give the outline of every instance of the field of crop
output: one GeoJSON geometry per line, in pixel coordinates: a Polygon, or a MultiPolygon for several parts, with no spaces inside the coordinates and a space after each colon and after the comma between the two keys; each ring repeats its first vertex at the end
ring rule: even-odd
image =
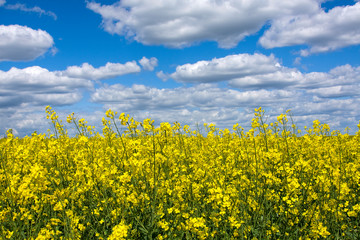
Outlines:
{"type": "Polygon", "coordinates": [[[6,138],[0,139],[0,239],[255,239],[360,239],[360,130],[353,136],[336,131],[330,132],[329,126],[316,121],[302,133],[292,123],[288,113],[280,115],[274,123],[264,123],[264,110],[256,108],[251,130],[245,132],[237,123],[231,130],[219,130],[212,124],[204,126],[206,132],[201,134],[177,123],[162,123],[157,128],[150,119],[138,122],[126,115],[107,111],[103,123],[103,133],[98,133],[82,119],[76,119],[74,113],[66,120],[79,131],[77,137],[69,137],[65,128],[53,109],[47,107],[48,118],[54,125],[53,134],[33,134],[29,137],[15,138],[9,130],[6,138]]]}

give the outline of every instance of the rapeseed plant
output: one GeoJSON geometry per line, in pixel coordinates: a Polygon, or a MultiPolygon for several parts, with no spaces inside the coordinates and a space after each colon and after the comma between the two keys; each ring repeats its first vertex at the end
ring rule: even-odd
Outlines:
{"type": "Polygon", "coordinates": [[[34,133],[29,137],[17,138],[8,130],[6,138],[0,139],[0,239],[325,239],[360,239],[360,130],[353,136],[336,131],[331,132],[329,126],[316,120],[299,136],[300,131],[293,122],[289,110],[279,116],[276,122],[268,123],[263,108],[256,108],[251,130],[246,131],[236,123],[231,130],[218,128],[213,124],[205,124],[206,135],[177,123],[161,123],[157,128],[152,119],[146,119],[141,122],[136,121],[128,115],[107,110],[101,135],[83,119],[76,119],[74,112],[68,116],[67,122],[73,125],[77,131],[76,137],[70,137],[64,125],[52,108],[47,106],[46,113],[54,128],[47,135],[34,133]]]}

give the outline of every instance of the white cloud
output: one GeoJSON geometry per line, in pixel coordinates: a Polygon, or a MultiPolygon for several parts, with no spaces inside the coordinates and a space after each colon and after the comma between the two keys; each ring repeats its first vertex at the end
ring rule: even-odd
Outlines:
{"type": "Polygon", "coordinates": [[[137,64],[135,61],[131,61],[124,64],[116,63],[112,63],[108,62],[105,66],[102,66],[98,68],[94,68],[93,66],[88,63],[83,63],[81,67],[77,66],[71,66],[61,73],[65,76],[78,78],[82,78],[96,80],[107,79],[127,74],[140,72],[141,68],[137,64]]]}
{"type": "Polygon", "coordinates": [[[73,105],[82,99],[82,95],[85,90],[89,90],[93,88],[93,83],[89,80],[62,76],[60,72],[55,71],[53,72],[39,66],[27,67],[29,68],[19,69],[14,67],[7,71],[0,71],[0,135],[4,133],[5,129],[12,128],[16,130],[22,136],[29,134],[35,130],[44,133],[50,126],[45,118],[46,115],[44,111],[45,106],[50,105],[54,107],[69,105],[73,105]]]}
{"type": "MultiPolygon", "coordinates": [[[[12,68],[8,71],[0,71],[0,120],[1,124],[0,135],[8,128],[14,128],[21,134],[28,134],[35,130],[44,132],[49,126],[44,117],[44,106],[51,104],[64,120],[68,114],[79,109],[83,110],[83,105],[76,104],[81,100],[83,91],[89,91],[91,103],[87,106],[92,112],[85,113],[85,119],[91,118],[92,124],[97,125],[97,130],[101,131],[101,119],[104,115],[104,111],[110,108],[119,112],[125,112],[139,120],[149,117],[155,119],[157,124],[163,121],[173,122],[178,121],[183,124],[189,124],[195,130],[195,123],[215,123],[221,128],[230,128],[235,123],[248,127],[253,116],[253,109],[260,106],[266,109],[267,122],[276,121],[276,116],[291,108],[296,122],[300,127],[311,124],[313,120],[317,119],[339,129],[349,126],[354,129],[360,117],[358,106],[360,106],[360,68],[347,65],[337,67],[327,72],[302,73],[297,70],[284,67],[275,61],[268,66],[274,65],[276,71],[262,74],[248,75],[230,80],[229,84],[240,89],[232,89],[212,83],[200,83],[190,87],[166,88],[159,88],[136,84],[129,87],[120,84],[108,85],[100,83],[102,87],[94,89],[93,79],[94,74],[90,73],[90,77],[82,74],[71,77],[65,74],[67,70],[63,71],[52,71],[36,66],[23,69],[12,68]],[[93,106],[102,106],[103,112],[94,111],[93,106]],[[56,106],[64,106],[59,110],[56,106]],[[69,106],[67,110],[65,105],[69,106]]],[[[221,66],[213,69],[221,71],[221,66]]]]}
{"type": "Polygon", "coordinates": [[[131,87],[127,87],[117,84],[118,85],[106,86],[95,90],[91,97],[92,101],[103,104],[103,109],[106,110],[110,108],[119,112],[126,112],[140,120],[150,117],[156,120],[156,123],[167,121],[171,122],[178,121],[184,124],[188,124],[195,128],[195,123],[213,122],[222,128],[224,127],[231,128],[232,124],[238,122],[244,126],[249,126],[253,115],[253,109],[261,106],[265,108],[269,117],[267,121],[276,121],[276,116],[284,112],[288,109],[292,109],[296,123],[299,127],[311,124],[313,120],[318,119],[323,122],[329,123],[333,127],[343,127],[356,125],[360,116],[357,107],[360,103],[359,95],[353,95],[352,99],[335,98],[333,99],[325,98],[312,90],[306,91],[300,89],[284,90],[253,90],[243,91],[221,88],[213,84],[200,84],[193,87],[181,87],[173,89],[161,89],[149,87],[142,85],[134,85],[131,87]]]}
{"type": "Polygon", "coordinates": [[[162,89],[149,87],[142,85],[134,85],[131,87],[126,87],[117,83],[116,85],[106,86],[95,90],[91,97],[92,102],[103,104],[103,109],[106,110],[110,108],[115,111],[128,113],[141,120],[148,117],[155,119],[157,123],[165,121],[173,122],[178,121],[184,124],[190,124],[195,130],[195,123],[215,123],[220,127],[230,127],[237,122],[241,122],[248,125],[253,114],[253,109],[260,106],[267,107],[277,106],[284,103],[290,105],[298,100],[298,94],[293,91],[279,90],[271,91],[263,90],[242,92],[242,91],[220,88],[212,84],[200,84],[193,87],[183,87],[172,89],[162,89]]]}
{"type": "Polygon", "coordinates": [[[353,86],[355,89],[360,83],[360,67],[353,67],[349,65],[342,65],[344,66],[339,66],[331,70],[327,73],[323,72],[313,72],[305,74],[301,81],[294,87],[301,89],[309,89],[324,88],[338,86],[353,86]]]}
{"type": "Polygon", "coordinates": [[[25,26],[15,25],[4,26],[6,25],[0,25],[0,61],[29,61],[34,59],[42,55],[50,49],[54,44],[53,39],[47,32],[39,29],[35,30],[25,26]]]}
{"type": "Polygon", "coordinates": [[[2,6],[7,2],[5,0],[0,0],[0,6],[2,6]]]}
{"type": "Polygon", "coordinates": [[[310,94],[321,98],[340,97],[350,97],[356,95],[360,85],[360,67],[353,67],[349,65],[342,65],[344,66],[339,66],[327,72],[319,72],[301,73],[299,70],[282,67],[277,71],[272,73],[255,75],[232,79],[228,82],[231,87],[242,89],[286,89],[300,91],[306,91],[310,94]]]}
{"type": "Polygon", "coordinates": [[[9,107],[8,109],[4,109],[0,108],[0,119],[1,123],[0,130],[0,137],[5,135],[7,129],[11,128],[16,136],[23,136],[31,134],[33,131],[37,130],[38,132],[45,133],[47,128],[49,126],[45,119],[44,110],[42,107],[41,114],[35,112],[41,110],[37,108],[39,107],[30,108],[26,106],[23,106],[24,108],[17,107],[13,108],[9,107]]]}
{"type": "Polygon", "coordinates": [[[19,69],[14,67],[7,71],[0,71],[0,91],[2,98],[0,98],[0,108],[4,108],[20,106],[21,104],[44,105],[64,105],[73,104],[79,101],[82,95],[80,89],[89,89],[93,87],[92,82],[88,80],[63,76],[57,72],[51,72],[46,69],[37,66],[27,67],[29,68],[19,69]]]}
{"type": "Polygon", "coordinates": [[[162,70],[158,72],[157,71],[156,76],[162,80],[162,81],[166,81],[170,78],[169,74],[165,74],[162,70]]]}
{"type": "Polygon", "coordinates": [[[319,97],[323,98],[327,98],[346,97],[351,97],[360,95],[360,87],[358,83],[357,85],[345,86],[336,86],[326,87],[308,90],[307,92],[319,97]]]}
{"type": "Polygon", "coordinates": [[[43,91],[41,90],[45,89],[48,91],[61,91],[62,88],[66,91],[79,87],[83,87],[87,88],[92,87],[91,81],[83,79],[77,78],[71,78],[66,76],[62,76],[57,72],[52,72],[44,68],[38,66],[34,66],[20,69],[13,67],[8,71],[0,71],[0,80],[1,89],[15,89],[19,90],[23,89],[43,91]]]}
{"type": "Polygon", "coordinates": [[[269,121],[275,121],[275,117],[289,109],[293,110],[296,123],[300,126],[309,125],[313,120],[318,119],[340,129],[356,124],[360,117],[358,109],[360,102],[359,94],[360,86],[360,67],[353,67],[349,65],[345,65],[334,68],[328,72],[315,72],[304,74],[295,69],[291,69],[279,66],[277,72],[248,76],[231,80],[228,84],[243,90],[234,90],[226,88],[221,88],[213,84],[200,84],[193,87],[182,87],[174,89],[164,89],[152,88],[141,85],[135,85],[131,88],[120,85],[106,86],[95,91],[91,97],[92,101],[104,104],[104,109],[110,108],[134,114],[138,117],[152,117],[159,122],[178,118],[182,123],[193,124],[197,122],[213,122],[225,128],[238,121],[249,123],[252,116],[253,108],[261,106],[265,108],[270,116],[269,121]],[[274,90],[267,90],[263,88],[269,88],[274,90]]]}
{"type": "Polygon", "coordinates": [[[91,97],[91,101],[107,104],[114,104],[126,111],[135,110],[172,109],[191,109],[195,108],[214,109],[221,107],[244,107],[249,106],[254,107],[260,104],[270,105],[286,99],[295,97],[297,95],[293,91],[281,90],[271,91],[263,90],[242,92],[242,91],[220,88],[214,85],[208,84],[202,84],[192,87],[183,87],[172,89],[164,89],[152,88],[142,85],[134,85],[130,88],[116,83],[115,85],[107,86],[95,90],[91,97]]]}
{"type": "MultiPolygon", "coordinates": [[[[359,117],[358,109],[354,106],[359,106],[360,102],[360,98],[344,99],[320,99],[314,98],[316,99],[310,99],[307,101],[302,101],[292,106],[292,111],[300,116],[313,115],[327,115],[328,122],[333,122],[331,117],[336,117],[337,119],[346,118],[350,116],[357,118],[356,121],[359,121],[359,117]]],[[[355,120],[352,124],[356,124],[355,120]]]]}
{"type": "Polygon", "coordinates": [[[360,2],[358,2],[351,6],[338,6],[326,12],[322,9],[318,9],[317,14],[306,14],[294,16],[290,16],[277,19],[272,22],[271,26],[259,40],[260,44],[266,48],[270,48],[305,44],[310,46],[310,49],[304,49],[300,52],[302,56],[306,56],[310,54],[330,51],[348,46],[360,44],[360,28],[358,27],[360,24],[360,2]]]}
{"type": "Polygon", "coordinates": [[[51,103],[52,106],[73,105],[72,104],[79,102],[82,98],[82,94],[78,91],[71,91],[73,92],[66,93],[62,93],[38,94],[34,95],[33,102],[34,100],[34,104],[39,105],[43,105],[47,103],[51,103]]]}
{"type": "MultiPolygon", "coordinates": [[[[317,72],[303,73],[295,68],[288,68],[281,65],[273,55],[267,56],[260,54],[248,55],[250,54],[240,54],[236,55],[230,55],[223,58],[215,58],[210,61],[199,61],[193,64],[186,64],[176,67],[176,71],[170,74],[166,74],[161,71],[156,75],[165,82],[169,77],[179,82],[194,83],[207,83],[224,81],[228,83],[231,87],[245,90],[258,89],[277,89],[308,90],[322,88],[322,89],[329,88],[326,90],[330,95],[330,90],[334,95],[351,96],[355,94],[350,89],[358,89],[360,82],[360,67],[353,67],[350,65],[339,66],[327,72],[317,72]]],[[[313,90],[312,94],[320,93],[317,96],[326,96],[325,91],[320,94],[321,90],[313,90]]]]}
{"type": "MultiPolygon", "coordinates": [[[[103,86],[89,93],[91,100],[97,106],[102,105],[103,113],[98,111],[85,113],[85,119],[90,120],[101,132],[101,119],[104,115],[104,111],[110,108],[115,111],[128,113],[136,119],[141,120],[149,117],[156,120],[156,124],[165,121],[171,122],[178,121],[182,124],[188,124],[194,129],[196,129],[195,123],[216,123],[219,128],[230,128],[236,122],[245,127],[249,127],[253,113],[253,109],[261,106],[266,109],[267,122],[276,121],[276,116],[291,108],[296,124],[300,127],[305,125],[309,126],[313,120],[318,119],[322,122],[328,123],[332,128],[343,129],[348,125],[354,129],[360,117],[358,109],[360,105],[358,72],[360,68],[345,65],[333,69],[326,73],[310,73],[297,76],[298,72],[293,69],[283,69],[284,72],[277,72],[273,74],[256,75],[260,79],[278,75],[280,79],[295,73],[294,79],[301,76],[301,80],[291,84],[282,89],[275,89],[269,90],[249,87],[239,90],[220,87],[215,84],[197,84],[191,87],[165,88],[159,88],[136,84],[129,87],[119,84],[103,86]]],[[[79,101],[80,91],[75,90],[92,88],[91,81],[70,78],[61,74],[61,72],[50,72],[37,66],[29,69],[13,69],[7,72],[0,72],[0,82],[4,84],[0,86],[0,121],[4,123],[3,127],[15,127],[19,133],[31,134],[31,129],[43,130],[49,127],[44,120],[34,119],[45,115],[43,109],[45,105],[50,104],[55,106],[55,110],[65,119],[67,115],[79,106],[73,104],[79,101]],[[57,110],[55,105],[70,104],[72,110],[57,110]],[[42,112],[37,116],[30,114],[37,113],[42,112]]]]}
{"type": "Polygon", "coordinates": [[[140,60],[139,61],[140,65],[146,70],[153,71],[156,66],[158,65],[158,61],[157,58],[153,57],[149,59],[145,57],[144,57],[140,60]]]}
{"type": "Polygon", "coordinates": [[[177,81],[184,82],[199,82],[197,83],[206,82],[214,82],[225,81],[233,79],[255,75],[270,73],[273,73],[280,69],[280,65],[273,55],[267,56],[260,54],[248,55],[250,54],[240,54],[236,55],[231,55],[221,58],[215,58],[210,61],[199,61],[193,64],[185,64],[177,67],[175,72],[169,75],[172,78],[177,81]]]}
{"type": "Polygon", "coordinates": [[[353,96],[355,91],[359,88],[360,82],[360,67],[353,67],[349,65],[342,65],[344,66],[339,66],[327,72],[311,72],[305,74],[296,69],[292,69],[284,67],[280,67],[276,72],[265,74],[260,74],[233,79],[229,81],[229,85],[236,88],[245,89],[257,89],[262,88],[271,89],[282,88],[296,90],[309,90],[309,93],[317,95],[320,97],[329,97],[333,95],[333,97],[340,96],[353,96]]]}
{"type": "Polygon", "coordinates": [[[147,45],[159,45],[161,44],[172,47],[183,47],[191,45],[194,43],[209,40],[218,42],[219,46],[223,48],[229,48],[234,47],[245,37],[255,33],[260,30],[262,26],[270,20],[289,15],[309,13],[316,11],[319,7],[318,1],[312,0],[301,0],[285,1],[269,0],[265,1],[261,0],[247,0],[243,1],[233,0],[205,0],[201,1],[181,0],[167,1],[169,0],[123,0],[110,5],[102,5],[93,1],[87,3],[87,7],[93,11],[101,15],[103,19],[103,26],[106,31],[113,34],[118,34],[130,38],[147,45]]]}
{"type": "Polygon", "coordinates": [[[269,89],[280,88],[284,88],[289,86],[298,84],[303,78],[303,74],[295,69],[290,69],[285,67],[281,67],[278,71],[266,74],[262,74],[251,76],[247,76],[240,78],[236,78],[229,81],[229,85],[233,87],[245,89],[249,88],[250,89],[268,88],[269,89]]]}
{"type": "MultiPolygon", "coordinates": [[[[74,66],[68,68],[64,71],[50,71],[44,68],[38,66],[34,66],[21,69],[13,67],[7,71],[0,71],[0,123],[0,136],[5,130],[3,129],[14,128],[21,135],[29,134],[35,130],[43,132],[50,127],[44,117],[45,115],[44,110],[45,106],[50,105],[55,108],[59,106],[71,106],[76,108],[78,102],[82,100],[84,91],[92,91],[95,87],[93,80],[103,79],[130,73],[141,71],[135,60],[124,64],[114,63],[108,63],[104,66],[97,68],[92,67],[90,64],[86,63],[80,67],[74,66]]],[[[59,111],[64,120],[69,113],[66,113],[59,111]]],[[[134,87],[134,93],[141,91],[141,87],[134,87]]]]}
{"type": "MultiPolygon", "coordinates": [[[[24,4],[16,3],[18,4],[7,4],[5,7],[10,10],[18,10],[26,12],[34,12],[40,14],[40,16],[42,15],[46,15],[51,17],[55,19],[56,21],[57,17],[55,13],[51,11],[46,11],[37,6],[30,8],[28,7],[24,4]]],[[[1,0],[0,2],[0,7],[1,5],[1,0]]],[[[4,1],[3,5],[5,3],[4,1]]]]}

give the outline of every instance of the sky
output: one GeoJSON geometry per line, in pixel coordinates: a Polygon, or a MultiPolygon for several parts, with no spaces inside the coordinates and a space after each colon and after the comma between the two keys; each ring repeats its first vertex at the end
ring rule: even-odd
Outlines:
{"type": "MultiPolygon", "coordinates": [[[[52,126],[46,118],[45,107],[49,104],[65,123],[67,116],[73,112],[78,119],[83,117],[101,133],[101,120],[107,109],[128,114],[138,121],[148,118],[154,119],[156,124],[164,122],[187,124],[193,129],[204,123],[213,123],[221,129],[230,128],[237,123],[245,128],[250,126],[255,108],[263,107],[267,123],[275,121],[277,116],[289,109],[295,124],[301,128],[312,125],[314,120],[329,124],[332,130],[343,130],[347,127],[356,133],[360,114],[360,1],[340,0],[295,0],[289,1],[267,0],[105,0],[0,0],[0,137],[10,128],[18,136],[29,135],[35,131],[44,133],[52,126]]],[[[65,124],[69,131],[74,130],[74,126],[65,124]]]]}

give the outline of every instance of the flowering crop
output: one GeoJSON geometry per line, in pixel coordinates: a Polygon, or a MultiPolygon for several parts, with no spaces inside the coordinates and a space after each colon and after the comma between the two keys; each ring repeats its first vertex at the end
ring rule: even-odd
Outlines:
{"type": "Polygon", "coordinates": [[[146,119],[141,122],[136,121],[128,115],[107,111],[103,123],[102,134],[98,133],[83,119],[76,119],[74,114],[69,115],[67,122],[75,125],[78,132],[77,137],[69,137],[65,128],[55,111],[47,106],[46,111],[55,129],[54,134],[33,134],[29,137],[15,138],[9,130],[6,138],[0,139],[0,239],[323,239],[360,239],[360,130],[353,136],[336,131],[330,132],[329,126],[316,120],[300,137],[296,126],[287,122],[291,115],[287,112],[279,116],[276,122],[267,124],[264,119],[264,110],[256,108],[251,129],[246,132],[237,124],[230,130],[221,130],[212,124],[205,124],[206,134],[202,134],[178,123],[162,123],[157,128],[152,120],[146,119]]]}

